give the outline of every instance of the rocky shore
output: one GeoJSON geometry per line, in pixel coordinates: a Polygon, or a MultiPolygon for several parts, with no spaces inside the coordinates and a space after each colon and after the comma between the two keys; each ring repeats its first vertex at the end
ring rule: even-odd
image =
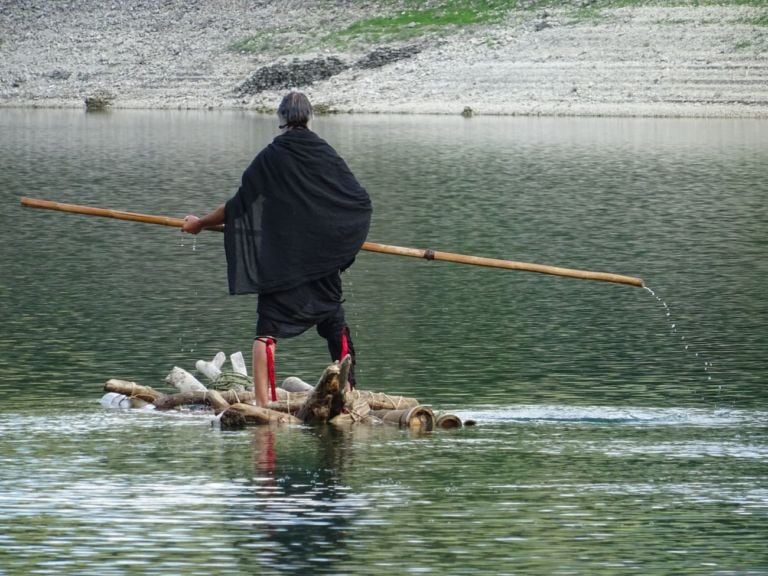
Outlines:
{"type": "Polygon", "coordinates": [[[689,117],[768,117],[768,8],[757,5],[682,6],[654,5],[604,9],[599,1],[563,2],[544,8],[526,7],[525,2],[490,19],[464,25],[424,26],[418,22],[404,22],[406,4],[329,0],[324,2],[235,0],[66,0],[0,0],[0,107],[84,107],[86,98],[100,97],[115,108],[239,109],[272,110],[285,90],[294,87],[307,92],[319,112],[532,115],[682,116],[689,117]],[[392,29],[375,24],[400,23],[392,29]]]}

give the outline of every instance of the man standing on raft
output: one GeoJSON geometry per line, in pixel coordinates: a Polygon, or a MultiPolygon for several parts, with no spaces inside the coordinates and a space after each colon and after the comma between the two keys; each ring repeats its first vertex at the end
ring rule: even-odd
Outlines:
{"type": "Polygon", "coordinates": [[[304,94],[292,91],[282,99],[277,112],[282,133],[260,152],[245,171],[238,192],[226,202],[202,218],[191,215],[185,217],[182,231],[195,234],[208,227],[225,224],[225,246],[230,294],[258,293],[256,336],[253,345],[253,379],[257,405],[264,406],[268,401],[268,382],[275,401],[274,350],[277,339],[297,336],[314,326],[327,343],[332,360],[339,360],[349,353],[353,360],[348,383],[354,388],[354,350],[344,313],[340,273],[351,265],[367,236],[372,210],[369,196],[343,160],[331,146],[307,127],[312,115],[311,103],[304,94]]]}

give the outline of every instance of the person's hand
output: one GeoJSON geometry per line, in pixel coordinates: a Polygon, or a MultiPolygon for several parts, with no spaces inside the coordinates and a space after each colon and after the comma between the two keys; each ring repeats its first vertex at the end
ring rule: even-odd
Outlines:
{"type": "Polygon", "coordinates": [[[184,218],[184,222],[182,227],[182,231],[188,233],[195,235],[199,233],[202,229],[202,226],[200,222],[200,218],[193,215],[188,215],[184,218]]]}

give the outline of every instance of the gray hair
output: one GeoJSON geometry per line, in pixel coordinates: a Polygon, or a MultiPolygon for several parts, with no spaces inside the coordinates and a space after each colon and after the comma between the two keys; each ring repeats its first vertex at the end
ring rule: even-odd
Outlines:
{"type": "Polygon", "coordinates": [[[300,92],[293,91],[284,96],[278,108],[277,113],[280,123],[280,128],[285,128],[301,126],[305,127],[312,116],[312,106],[307,96],[300,92]]]}

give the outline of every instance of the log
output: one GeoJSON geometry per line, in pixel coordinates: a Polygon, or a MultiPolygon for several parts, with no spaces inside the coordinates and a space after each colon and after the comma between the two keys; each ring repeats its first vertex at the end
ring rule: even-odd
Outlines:
{"type": "Polygon", "coordinates": [[[217,423],[221,429],[239,429],[250,424],[261,425],[275,423],[292,423],[301,424],[300,420],[291,415],[261,407],[257,407],[249,404],[237,403],[230,405],[218,390],[208,390],[207,399],[214,408],[217,417],[213,424],[217,423]]]}
{"type": "MultiPolygon", "coordinates": [[[[420,405],[416,398],[355,389],[344,393],[348,403],[361,399],[368,403],[373,410],[390,410],[410,408],[420,405]]],[[[298,378],[290,377],[283,382],[282,387],[277,388],[278,400],[275,405],[291,406],[290,410],[274,407],[279,410],[294,412],[298,411],[298,407],[306,401],[309,396],[310,392],[300,391],[299,388],[305,388],[298,382],[304,382],[310,391],[315,389],[310,385],[298,378]],[[297,389],[297,391],[289,390],[283,387],[290,378],[288,385],[291,389],[297,389]]]]}
{"type": "MultiPolygon", "coordinates": [[[[396,396],[365,390],[352,390],[345,393],[345,402],[352,405],[359,400],[367,403],[371,410],[388,410],[412,408],[419,405],[418,399],[410,397],[396,396]]],[[[291,392],[283,388],[277,388],[278,400],[270,403],[266,406],[273,410],[294,414],[298,413],[310,395],[305,392],[291,392]]],[[[174,405],[169,404],[170,399],[164,399],[162,409],[169,408],[186,403],[202,403],[204,397],[201,393],[198,397],[190,396],[187,402],[183,400],[174,405]]],[[[242,402],[248,403],[254,401],[253,392],[237,392],[242,402]]],[[[231,403],[235,402],[233,391],[221,391],[226,399],[231,403]]]]}
{"type": "Polygon", "coordinates": [[[287,402],[303,404],[309,396],[309,392],[292,392],[281,388],[277,388],[277,394],[279,402],[287,402]]]}
{"type": "Polygon", "coordinates": [[[371,415],[375,416],[385,423],[390,424],[397,425],[402,428],[407,428],[413,431],[432,431],[435,427],[435,417],[431,409],[425,406],[417,406],[412,408],[401,410],[377,410],[371,411],[371,415]]]}
{"type": "Polygon", "coordinates": [[[206,395],[207,399],[210,404],[214,409],[215,414],[219,414],[225,411],[230,408],[230,404],[225,400],[220,392],[216,390],[209,390],[206,395]]]}
{"type": "Polygon", "coordinates": [[[356,389],[346,393],[354,399],[359,398],[365,400],[373,410],[395,410],[411,408],[419,405],[419,401],[415,398],[400,396],[394,396],[382,393],[356,389]]]}
{"type": "Polygon", "coordinates": [[[219,425],[225,429],[235,429],[251,424],[257,424],[286,423],[298,424],[302,422],[292,415],[240,402],[230,405],[218,390],[209,390],[206,395],[208,401],[214,408],[219,425]]]}
{"type": "Polygon", "coordinates": [[[271,424],[275,423],[280,424],[302,424],[301,420],[290,414],[273,410],[263,407],[259,407],[248,404],[239,403],[229,406],[228,411],[233,411],[239,413],[244,417],[246,424],[271,424]]]}
{"type": "Polygon", "coordinates": [[[143,386],[131,381],[116,379],[110,379],[105,384],[103,389],[107,392],[114,392],[125,395],[130,398],[138,398],[146,402],[154,404],[155,400],[165,395],[164,394],[147,386],[143,386]]]}
{"type": "MultiPolygon", "coordinates": [[[[153,390],[153,399],[145,400],[154,404],[158,409],[167,410],[189,404],[208,404],[205,393],[209,390],[191,374],[180,367],[174,367],[170,374],[164,380],[181,391],[175,394],[166,394],[153,390]]],[[[289,377],[283,382],[283,386],[288,385],[292,390],[277,388],[278,401],[269,404],[270,409],[294,414],[299,411],[315,388],[297,377],[289,377]]],[[[364,400],[374,410],[395,410],[415,407],[420,404],[416,398],[388,394],[364,390],[353,390],[346,393],[349,403],[364,400]]],[[[251,391],[237,392],[229,390],[220,392],[228,403],[244,403],[253,402],[254,396],[251,391]]],[[[128,383],[129,388],[139,386],[135,383],[128,383]]],[[[128,395],[132,395],[119,390],[113,390],[128,395]]]]}
{"type": "MultiPolygon", "coordinates": [[[[346,386],[351,365],[351,358],[348,354],[343,360],[327,366],[316,386],[312,387],[297,378],[286,379],[290,388],[304,390],[295,393],[279,387],[278,392],[279,399],[265,407],[256,407],[253,392],[234,389],[222,390],[208,389],[182,368],[175,367],[166,379],[183,391],[167,394],[131,381],[110,378],[104,385],[104,391],[123,397],[116,403],[122,407],[135,406],[146,402],[161,410],[168,410],[182,405],[197,404],[210,405],[216,415],[215,423],[224,429],[235,429],[250,425],[317,423],[330,423],[337,426],[345,426],[383,422],[413,431],[424,432],[475,425],[473,420],[462,421],[457,415],[443,413],[438,419],[429,407],[420,405],[417,399],[362,390],[347,390],[346,386]]],[[[220,353],[207,365],[217,367],[223,364],[224,353],[220,353]]],[[[109,408],[116,402],[110,399],[109,408]]]]}
{"type": "Polygon", "coordinates": [[[308,396],[307,394],[297,394],[289,393],[278,388],[278,400],[276,401],[269,402],[266,407],[273,410],[293,414],[297,414],[307,400],[308,396]]]}
{"type": "Polygon", "coordinates": [[[230,404],[243,403],[250,403],[255,402],[255,395],[252,391],[224,390],[218,390],[219,394],[230,404]]]}
{"type": "Polygon", "coordinates": [[[206,392],[194,391],[189,391],[187,392],[181,392],[174,394],[166,395],[162,395],[155,399],[153,403],[157,410],[169,410],[182,405],[199,404],[206,404],[205,399],[206,392]]]}
{"type": "Polygon", "coordinates": [[[463,424],[460,418],[453,414],[441,414],[436,418],[435,427],[441,429],[447,429],[462,428],[463,424]]]}
{"type": "MultiPolygon", "coordinates": [[[[194,404],[209,404],[208,395],[209,390],[197,391],[180,392],[173,394],[161,394],[153,403],[159,410],[169,410],[180,406],[194,404]]],[[[294,394],[278,389],[278,401],[269,403],[267,407],[273,410],[289,413],[297,413],[307,398],[307,394],[294,394]]],[[[229,404],[242,403],[252,403],[256,400],[253,391],[220,390],[221,395],[229,404]]]]}
{"type": "Polygon", "coordinates": [[[351,400],[348,398],[343,412],[333,417],[328,423],[338,426],[346,426],[359,423],[368,424],[375,424],[378,420],[371,415],[371,407],[365,400],[358,398],[351,400]]]}
{"type": "MultiPolygon", "coordinates": [[[[173,394],[161,394],[153,403],[158,410],[168,410],[185,405],[203,404],[210,405],[209,389],[204,391],[195,391],[181,392],[173,394]]],[[[218,391],[221,397],[230,404],[254,402],[255,398],[253,392],[247,391],[223,390],[225,391],[218,391]]]]}
{"type": "Polygon", "coordinates": [[[345,400],[344,395],[351,364],[351,356],[347,354],[341,362],[334,362],[325,369],[319,381],[306,400],[297,414],[298,418],[306,423],[316,423],[327,422],[342,412],[345,400]]]}
{"type": "Polygon", "coordinates": [[[382,423],[381,421],[370,413],[367,415],[359,418],[346,413],[342,413],[331,419],[328,423],[334,426],[346,428],[355,425],[362,425],[371,426],[382,423]]]}

